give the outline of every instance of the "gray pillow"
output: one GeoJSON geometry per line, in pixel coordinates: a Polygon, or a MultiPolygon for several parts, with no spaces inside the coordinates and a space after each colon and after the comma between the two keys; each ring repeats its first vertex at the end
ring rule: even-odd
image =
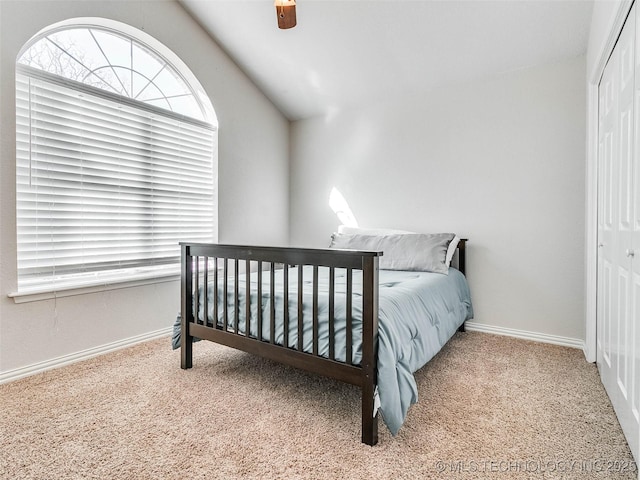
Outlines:
{"type": "Polygon", "coordinates": [[[395,234],[381,235],[349,234],[333,233],[330,248],[372,251],[382,251],[383,255],[379,261],[379,268],[389,270],[423,271],[448,274],[448,268],[446,262],[448,246],[456,235],[449,233],[427,234],[395,234]]]}

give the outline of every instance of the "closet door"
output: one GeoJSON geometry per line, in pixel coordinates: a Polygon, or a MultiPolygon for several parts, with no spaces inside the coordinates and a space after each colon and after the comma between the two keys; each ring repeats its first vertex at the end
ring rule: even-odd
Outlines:
{"type": "Polygon", "coordinates": [[[604,378],[610,376],[610,372],[614,370],[613,324],[612,320],[616,315],[614,309],[616,304],[611,300],[617,296],[612,274],[614,261],[613,234],[614,219],[613,196],[614,160],[618,155],[619,119],[618,113],[619,81],[619,50],[615,49],[606,66],[599,87],[599,137],[598,160],[598,233],[597,312],[597,362],[604,384],[604,378]]]}
{"type": "Polygon", "coordinates": [[[598,301],[597,346],[598,366],[603,382],[634,455],[638,457],[640,435],[637,398],[640,385],[638,326],[637,292],[638,288],[637,265],[634,261],[633,246],[637,220],[636,207],[637,202],[635,152],[640,152],[640,52],[636,52],[636,10],[634,6],[628,18],[604,73],[600,86],[599,177],[598,248],[598,301]]]}
{"type": "MultiPolygon", "coordinates": [[[[635,135],[633,162],[631,174],[633,178],[631,201],[631,231],[630,248],[626,253],[631,265],[631,287],[629,303],[630,315],[629,319],[630,327],[629,331],[630,343],[629,357],[631,365],[630,380],[631,384],[630,395],[631,417],[633,437],[629,442],[636,461],[640,466],[640,159],[640,22],[640,9],[634,7],[636,28],[635,39],[636,48],[635,57],[635,84],[634,95],[635,123],[634,127],[635,135]]],[[[640,470],[637,476],[640,480],[640,470]]]]}

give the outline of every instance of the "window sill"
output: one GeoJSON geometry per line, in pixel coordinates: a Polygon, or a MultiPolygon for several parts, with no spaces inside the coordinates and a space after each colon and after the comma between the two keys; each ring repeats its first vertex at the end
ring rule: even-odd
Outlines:
{"type": "Polygon", "coordinates": [[[16,304],[30,302],[95,293],[105,291],[135,287],[167,282],[176,281],[180,279],[179,267],[175,269],[158,272],[151,272],[139,273],[116,278],[103,277],[94,279],[93,281],[71,282],[35,287],[8,294],[8,297],[12,298],[16,304]]]}

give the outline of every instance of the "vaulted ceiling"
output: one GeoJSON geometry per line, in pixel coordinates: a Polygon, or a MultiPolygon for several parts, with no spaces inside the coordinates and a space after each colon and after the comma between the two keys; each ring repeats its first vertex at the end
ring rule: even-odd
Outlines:
{"type": "Polygon", "coordinates": [[[585,0],[439,0],[297,0],[297,27],[287,30],[278,30],[274,0],[179,0],[183,5],[284,114],[292,120],[327,114],[337,109],[432,89],[445,85],[474,82],[505,72],[564,60],[586,53],[593,2],[585,0]]]}

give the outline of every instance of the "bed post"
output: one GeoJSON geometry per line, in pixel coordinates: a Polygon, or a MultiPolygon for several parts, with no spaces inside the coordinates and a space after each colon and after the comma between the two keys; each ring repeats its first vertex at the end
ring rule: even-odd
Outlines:
{"type": "Polygon", "coordinates": [[[189,323],[193,321],[192,280],[192,260],[189,250],[189,246],[185,244],[181,244],[181,333],[181,369],[187,369],[192,368],[193,338],[189,333],[189,323]]]}
{"type": "MultiPolygon", "coordinates": [[[[466,276],[466,245],[467,239],[460,239],[457,247],[458,251],[458,270],[466,276]]],[[[463,322],[458,329],[459,332],[465,332],[465,323],[463,322]]]]}
{"type": "Polygon", "coordinates": [[[460,239],[457,247],[458,251],[458,268],[466,277],[466,243],[469,239],[460,239]]]}
{"type": "Polygon", "coordinates": [[[363,295],[362,366],[362,442],[372,446],[378,442],[378,417],[376,411],[374,415],[377,378],[377,369],[378,313],[378,255],[363,257],[363,295]]]}

